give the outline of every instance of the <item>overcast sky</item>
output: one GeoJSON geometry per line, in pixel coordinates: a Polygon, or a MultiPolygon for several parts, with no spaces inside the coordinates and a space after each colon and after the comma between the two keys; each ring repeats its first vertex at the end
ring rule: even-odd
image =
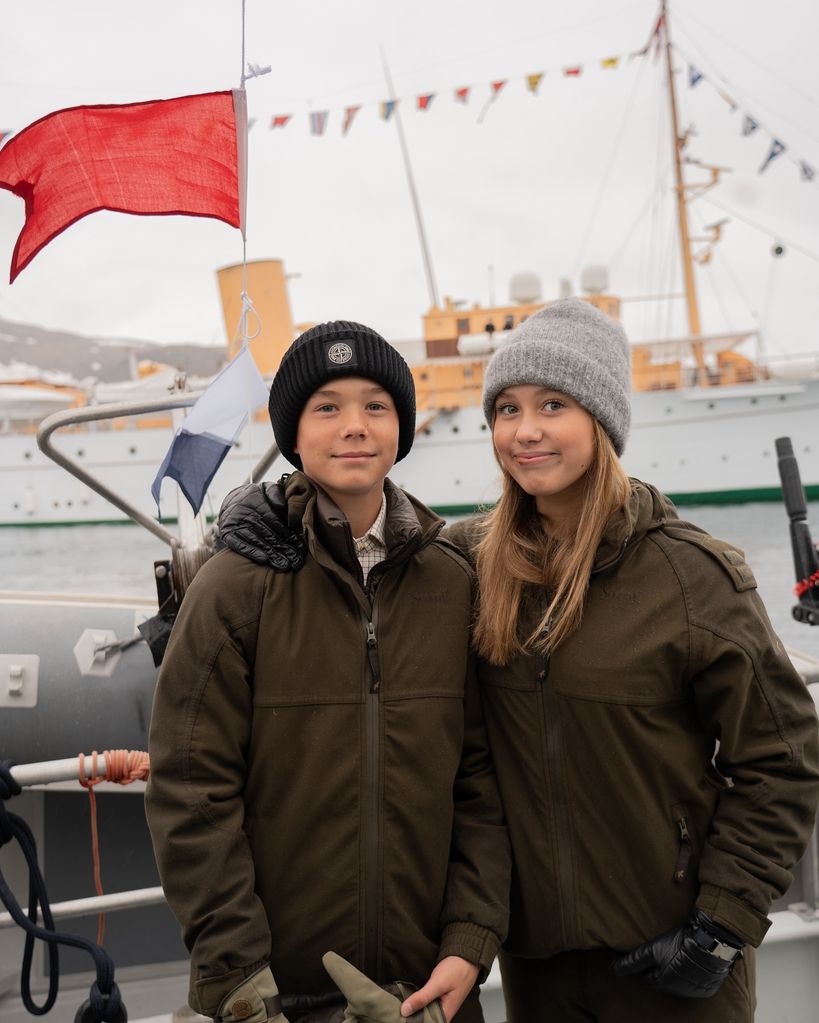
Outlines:
{"type": "MultiPolygon", "coordinates": [[[[272,74],[247,82],[250,117],[258,118],[249,135],[248,257],[284,259],[295,320],[359,319],[394,339],[418,338],[429,299],[395,126],[380,119],[377,104],[387,96],[379,48],[389,61],[418,185],[439,293],[471,302],[507,299],[510,276],[525,269],[541,277],[544,298],[556,297],[562,277],[578,289],[581,268],[594,263],[608,268],[611,290],[628,297],[678,290],[679,261],[671,234],[671,147],[661,62],[627,57],[646,43],[657,12],[655,0],[450,0],[247,1],[247,60],[272,66],[272,74]],[[324,136],[309,135],[308,111],[331,111],[324,136]],[[347,138],[340,131],[345,106],[362,104],[347,138]],[[537,96],[526,91],[525,75],[545,71],[537,96]],[[415,96],[436,93],[429,111],[415,110],[415,96]],[[276,114],[294,115],[285,129],[269,130],[276,114]],[[467,105],[455,103],[453,91],[473,86],[467,105]],[[508,82],[488,107],[491,81],[508,82]],[[565,77],[562,68],[581,64],[581,77],[565,77]],[[600,67],[606,57],[620,57],[617,68],[600,67]]],[[[692,211],[694,231],[733,214],[709,269],[699,272],[704,330],[711,332],[762,326],[770,352],[818,350],[819,296],[819,5],[809,0],[677,0],[670,15],[683,124],[693,128],[688,153],[701,161],[733,169],[692,211]],[[773,136],[788,148],[760,175],[773,136]],[[762,125],[750,138],[740,135],[746,113],[762,125]],[[818,169],[812,184],[800,179],[799,159],[818,169]],[[705,75],[695,89],[688,86],[688,60],[705,75]],[[775,238],[786,248],[779,260],[770,255],[775,238]]],[[[241,68],[241,0],[28,0],[23,4],[0,0],[0,130],[17,130],[50,111],[79,104],[123,103],[237,86],[241,68]]],[[[6,284],[12,248],[23,222],[23,202],[0,190],[0,317],[102,336],[225,343],[214,271],[242,259],[240,233],[219,222],[190,218],[143,218],[99,212],[75,224],[40,253],[12,286],[6,284]]],[[[673,316],[655,304],[627,303],[624,319],[632,339],[685,332],[679,300],[673,316]]]]}

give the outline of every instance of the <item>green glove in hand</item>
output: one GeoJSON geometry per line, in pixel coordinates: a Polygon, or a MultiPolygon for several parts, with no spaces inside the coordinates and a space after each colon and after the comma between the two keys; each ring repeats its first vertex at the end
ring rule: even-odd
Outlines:
{"type": "Polygon", "coordinates": [[[228,994],[221,1004],[215,1018],[216,1023],[288,1023],[287,1018],[283,1015],[277,986],[269,967],[263,967],[228,994]]]}
{"type": "Polygon", "coordinates": [[[411,985],[399,982],[395,985],[401,997],[396,996],[379,986],[334,952],[328,952],[321,958],[326,970],[347,1000],[347,1007],[344,1013],[345,1023],[408,1023],[447,1023],[439,1001],[435,1000],[422,1010],[407,1018],[401,1016],[400,1009],[403,1000],[415,990],[411,985]]]}

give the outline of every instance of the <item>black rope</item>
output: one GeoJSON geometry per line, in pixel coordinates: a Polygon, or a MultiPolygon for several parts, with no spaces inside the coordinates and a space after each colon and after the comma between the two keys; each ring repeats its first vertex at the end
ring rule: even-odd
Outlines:
{"type": "Polygon", "coordinates": [[[102,947],[81,936],[56,931],[44,880],[38,864],[35,839],[26,821],[7,810],[6,803],[11,797],[20,794],[21,788],[11,773],[12,761],[0,761],[0,847],[16,839],[24,855],[29,872],[28,915],[24,914],[0,870],[0,899],[14,920],[26,933],[21,973],[21,996],[26,1009],[31,1014],[40,1016],[48,1013],[54,1005],[59,990],[59,944],[67,945],[86,950],[94,961],[97,977],[90,990],[91,1020],[95,1023],[119,1023],[127,1018],[118,987],[114,980],[114,963],[102,947]],[[31,973],[35,939],[43,940],[48,948],[48,993],[42,1005],[36,1005],[31,994],[31,973]],[[42,913],[44,928],[37,924],[38,912],[42,913]]]}

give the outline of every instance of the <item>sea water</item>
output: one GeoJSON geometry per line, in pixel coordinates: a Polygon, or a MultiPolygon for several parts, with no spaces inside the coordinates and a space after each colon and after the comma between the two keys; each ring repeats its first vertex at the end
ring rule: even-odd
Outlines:
{"type": "MultiPolygon", "coordinates": [[[[151,597],[156,595],[152,562],[169,557],[166,544],[137,525],[0,528],[0,589],[151,597]]],[[[759,583],[759,591],[776,628],[786,645],[819,657],[819,631],[795,621],[791,614],[795,579],[787,516],[783,505],[775,502],[725,506],[693,506],[680,509],[681,516],[743,549],[759,583]]],[[[819,501],[808,505],[808,522],[813,524],[814,537],[819,541],[819,501]]]]}

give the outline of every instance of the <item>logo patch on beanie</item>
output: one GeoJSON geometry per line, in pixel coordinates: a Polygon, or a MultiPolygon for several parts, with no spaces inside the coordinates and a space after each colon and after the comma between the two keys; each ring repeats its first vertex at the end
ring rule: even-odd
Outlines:
{"type": "Polygon", "coordinates": [[[347,344],[343,342],[336,342],[328,345],[325,350],[328,360],[336,365],[345,365],[351,362],[354,357],[353,349],[347,344]]]}

